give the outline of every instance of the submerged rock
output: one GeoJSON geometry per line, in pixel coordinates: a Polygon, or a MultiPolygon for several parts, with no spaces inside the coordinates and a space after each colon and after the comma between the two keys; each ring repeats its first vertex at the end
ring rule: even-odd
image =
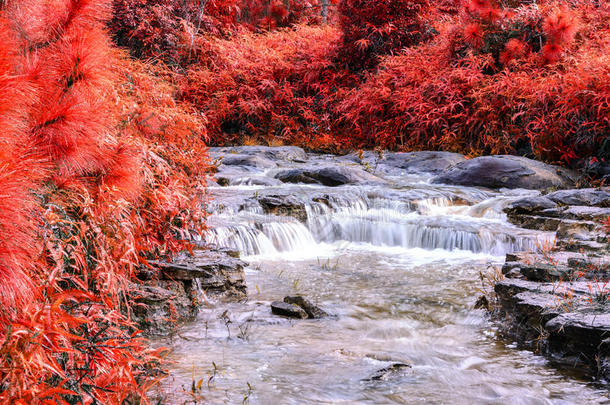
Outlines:
{"type": "Polygon", "coordinates": [[[296,305],[303,309],[307,314],[309,319],[317,319],[327,317],[328,315],[326,312],[301,296],[287,296],[283,299],[285,303],[296,305]]]}
{"type": "Polygon", "coordinates": [[[411,367],[410,365],[403,363],[394,363],[389,366],[381,369],[377,371],[367,380],[370,381],[374,381],[387,380],[391,378],[399,375],[406,369],[410,369],[411,367]]]}
{"type": "Polygon", "coordinates": [[[308,314],[300,307],[296,305],[280,301],[275,301],[271,303],[271,309],[273,314],[283,316],[290,317],[288,318],[304,319],[308,318],[308,314]]]}
{"type": "Polygon", "coordinates": [[[451,184],[456,185],[485,187],[494,189],[501,188],[518,188],[531,189],[566,188],[574,185],[574,175],[569,171],[559,167],[546,164],[533,160],[521,157],[505,155],[485,156],[467,160],[450,167],[441,174],[433,179],[433,183],[451,184]]]}

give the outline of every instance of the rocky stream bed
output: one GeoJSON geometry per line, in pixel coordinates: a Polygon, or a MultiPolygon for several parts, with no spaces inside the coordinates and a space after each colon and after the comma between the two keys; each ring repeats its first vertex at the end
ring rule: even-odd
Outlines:
{"type": "Polygon", "coordinates": [[[520,157],[498,156],[468,159],[458,154],[444,152],[382,153],[367,152],[342,156],[312,154],[295,147],[246,147],[211,148],[218,167],[215,182],[210,183],[209,232],[197,243],[202,247],[169,263],[156,263],[162,278],[153,280],[143,271],[136,299],[145,305],[135,311],[137,319],[158,344],[171,347],[172,369],[160,396],[169,403],[279,403],[283,404],[360,403],[600,403],[608,400],[607,383],[610,377],[609,239],[600,223],[610,215],[610,189],[575,189],[575,173],[520,157]]]}

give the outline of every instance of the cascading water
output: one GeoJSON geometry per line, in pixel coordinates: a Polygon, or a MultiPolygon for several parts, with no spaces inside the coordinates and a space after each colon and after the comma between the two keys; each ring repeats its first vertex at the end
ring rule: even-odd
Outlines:
{"type": "MultiPolygon", "coordinates": [[[[235,249],[248,256],[310,249],[318,243],[348,242],[365,243],[380,246],[429,249],[461,250],[498,255],[517,250],[534,250],[537,244],[543,243],[550,238],[549,234],[519,230],[505,222],[501,209],[506,199],[494,197],[474,205],[454,204],[450,198],[442,197],[419,200],[407,201],[367,196],[365,190],[351,190],[348,194],[325,198],[323,202],[311,200],[308,195],[303,196],[302,204],[307,214],[307,221],[303,225],[295,219],[262,214],[262,208],[249,202],[241,207],[241,223],[230,225],[222,225],[212,228],[206,240],[216,245],[235,249]]],[[[234,223],[237,213],[229,208],[228,213],[219,214],[217,219],[222,223],[222,216],[234,223]]]]}
{"type": "Polygon", "coordinates": [[[497,338],[495,329],[482,311],[471,309],[481,289],[480,275],[501,262],[505,253],[515,250],[533,250],[553,239],[553,234],[516,228],[507,222],[502,210],[511,200],[534,193],[520,190],[502,194],[484,190],[433,185],[423,177],[411,176],[408,181],[397,181],[389,185],[328,187],[307,185],[252,186],[245,173],[234,186],[213,188],[207,242],[238,250],[251,265],[246,271],[249,294],[248,302],[225,304],[208,303],[195,323],[185,326],[171,343],[173,366],[165,391],[178,392],[172,403],[189,402],[192,379],[203,379],[203,403],[300,404],[407,404],[411,403],[526,404],[600,403],[607,399],[607,394],[545,366],[544,360],[497,338]],[[334,315],[327,319],[295,321],[271,315],[268,303],[296,293],[303,295],[334,315]],[[371,377],[397,363],[410,364],[410,368],[389,372],[378,380],[371,377]],[[292,206],[268,207],[259,202],[269,195],[292,206]]]}

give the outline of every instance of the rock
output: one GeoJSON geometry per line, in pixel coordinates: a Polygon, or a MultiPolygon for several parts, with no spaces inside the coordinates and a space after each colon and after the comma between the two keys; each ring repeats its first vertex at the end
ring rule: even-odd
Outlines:
{"type": "Polygon", "coordinates": [[[228,186],[237,186],[241,185],[254,186],[274,186],[281,185],[282,182],[274,178],[269,177],[265,176],[224,176],[218,175],[216,177],[218,185],[225,187],[228,186]]]}
{"type": "MultiPolygon", "coordinates": [[[[562,218],[579,220],[584,221],[600,221],[610,216],[610,208],[604,208],[592,206],[570,206],[563,210],[559,214],[562,218]]],[[[544,211],[543,210],[543,214],[548,215],[548,212],[544,211]]]]}
{"type": "Polygon", "coordinates": [[[601,377],[608,377],[608,370],[600,366],[603,362],[608,363],[607,352],[604,348],[604,342],[610,335],[610,312],[592,312],[588,313],[572,312],[559,315],[546,323],[545,328],[548,333],[548,350],[557,357],[561,357],[565,360],[569,359],[572,366],[589,367],[592,373],[597,374],[601,372],[601,377]]]}
{"type": "Polygon", "coordinates": [[[561,190],[546,195],[547,198],[559,204],[564,205],[593,206],[608,208],[610,207],[610,188],[607,187],[600,189],[589,188],[585,189],[561,190]]]}
{"type": "Polygon", "coordinates": [[[544,231],[557,231],[561,222],[560,218],[551,218],[544,216],[533,215],[513,214],[508,214],[507,218],[509,222],[522,228],[529,229],[544,231]]]}
{"type": "Polygon", "coordinates": [[[387,380],[391,378],[400,374],[404,369],[411,368],[411,366],[407,364],[403,363],[394,363],[389,366],[381,369],[375,372],[368,380],[370,381],[374,381],[387,380]]]}
{"type": "Polygon", "coordinates": [[[300,307],[296,305],[283,302],[279,301],[275,301],[271,303],[271,307],[272,313],[276,315],[285,316],[291,318],[304,319],[308,318],[308,314],[300,307]]]}
{"type": "Polygon", "coordinates": [[[385,181],[380,178],[375,176],[356,166],[331,166],[320,168],[298,169],[285,170],[277,173],[275,177],[283,182],[288,183],[322,184],[331,187],[349,184],[360,184],[381,183],[385,181]]]}
{"type": "Polygon", "coordinates": [[[131,309],[131,318],[147,336],[166,336],[172,334],[181,323],[192,321],[197,315],[199,307],[194,300],[191,291],[186,290],[184,284],[178,281],[159,281],[154,284],[133,284],[129,294],[135,303],[131,309]]]}
{"type": "Polygon", "coordinates": [[[573,186],[575,177],[571,172],[556,166],[549,165],[533,160],[521,157],[505,155],[485,156],[467,160],[450,167],[438,176],[433,179],[433,183],[452,184],[457,185],[485,187],[494,189],[501,188],[516,188],[533,189],[564,188],[573,186]]]}
{"type": "Polygon", "coordinates": [[[326,317],[329,315],[325,311],[314,305],[312,303],[301,296],[287,296],[283,299],[285,303],[296,305],[303,309],[307,314],[309,319],[317,319],[326,317]]]}
{"type": "Polygon", "coordinates": [[[534,214],[538,213],[543,210],[547,209],[551,209],[557,207],[557,204],[551,200],[545,197],[541,196],[537,196],[535,197],[529,197],[520,199],[513,202],[508,205],[503,211],[509,215],[534,214]]]}
{"type": "Polygon", "coordinates": [[[244,268],[246,263],[228,254],[227,252],[201,249],[193,251],[193,254],[180,254],[173,262],[150,261],[150,264],[160,269],[160,278],[170,280],[177,280],[185,282],[188,288],[193,283],[198,283],[201,289],[208,294],[219,296],[227,296],[235,298],[243,298],[246,294],[246,289],[244,268]]]}
{"type": "Polygon", "coordinates": [[[557,237],[563,239],[595,240],[597,234],[601,234],[601,227],[598,223],[590,221],[575,220],[565,219],[561,219],[557,231],[557,237]]]}
{"type": "Polygon", "coordinates": [[[437,174],[445,170],[451,166],[466,160],[464,156],[458,153],[431,151],[420,151],[422,152],[399,153],[386,153],[381,161],[383,164],[401,169],[407,173],[426,173],[437,174]]]}
{"type": "Polygon", "coordinates": [[[485,295],[481,295],[477,300],[474,306],[474,309],[483,309],[489,311],[490,309],[490,305],[488,300],[486,296],[485,295]]]}
{"type": "Polygon", "coordinates": [[[524,264],[520,265],[520,271],[528,280],[535,281],[543,281],[543,282],[564,280],[568,279],[572,272],[570,268],[562,265],[556,265],[545,263],[535,263],[530,265],[524,264]]]}
{"type": "Polygon", "coordinates": [[[269,195],[258,198],[258,202],[262,207],[265,213],[281,216],[287,216],[295,218],[303,223],[307,222],[307,212],[304,203],[292,196],[286,195],[269,195]]]}
{"type": "Polygon", "coordinates": [[[312,172],[302,169],[291,169],[289,170],[285,170],[280,172],[275,175],[275,178],[285,183],[293,183],[316,184],[321,183],[311,174],[312,172]]]}
{"type": "Polygon", "coordinates": [[[257,168],[262,169],[277,167],[276,163],[264,157],[259,156],[255,155],[228,155],[222,159],[222,164],[228,166],[241,166],[257,168]]]}
{"type": "Polygon", "coordinates": [[[307,155],[305,151],[299,147],[293,146],[270,147],[264,146],[238,146],[234,147],[219,147],[211,148],[209,149],[211,157],[225,156],[228,154],[233,154],[254,155],[261,156],[267,159],[275,161],[281,160],[288,161],[303,162],[307,160],[307,155]]]}

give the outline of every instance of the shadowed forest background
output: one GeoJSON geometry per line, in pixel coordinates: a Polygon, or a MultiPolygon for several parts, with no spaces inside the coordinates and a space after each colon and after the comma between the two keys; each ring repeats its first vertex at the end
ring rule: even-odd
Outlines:
{"type": "Polygon", "coordinates": [[[189,247],[191,236],[205,228],[206,179],[214,174],[206,153],[207,146],[241,144],[298,145],[310,150],[338,153],[359,149],[444,150],[474,155],[515,154],[581,169],[594,179],[610,158],[610,3],[602,0],[440,0],[344,0],[334,1],[183,0],[5,0],[0,3],[0,363],[0,403],[15,404],[136,403],[161,376],[162,352],[149,349],[130,320],[136,271],[153,259],[166,258],[189,247]]]}

